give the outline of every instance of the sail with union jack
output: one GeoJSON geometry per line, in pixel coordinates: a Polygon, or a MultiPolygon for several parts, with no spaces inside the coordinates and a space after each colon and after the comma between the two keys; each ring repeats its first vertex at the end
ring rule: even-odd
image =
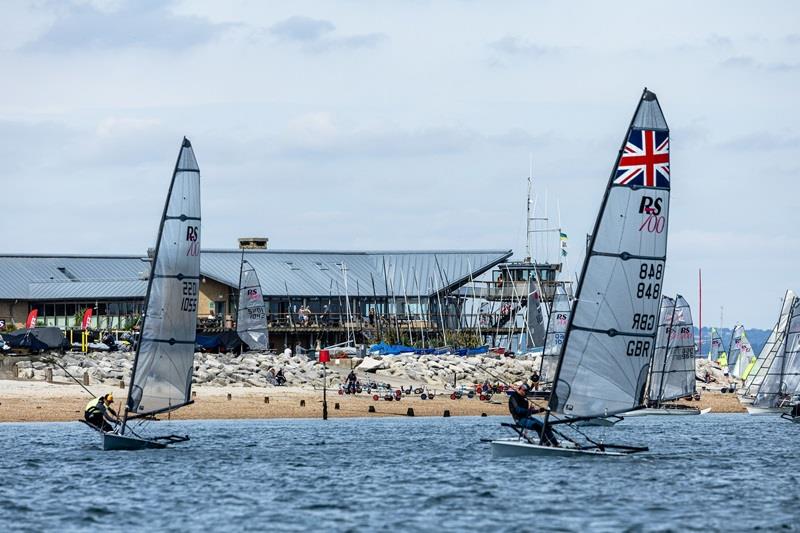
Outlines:
{"type": "Polygon", "coordinates": [[[670,184],[669,161],[669,131],[664,131],[632,128],[622,154],[619,160],[614,183],[620,185],[648,187],[669,188],[670,184]]]}

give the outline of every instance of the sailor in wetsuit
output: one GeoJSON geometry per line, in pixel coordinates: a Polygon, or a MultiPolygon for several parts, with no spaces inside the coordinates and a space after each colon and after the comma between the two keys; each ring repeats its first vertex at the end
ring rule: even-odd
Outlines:
{"type": "Polygon", "coordinates": [[[85,409],[84,419],[90,424],[104,432],[110,431],[114,429],[112,424],[119,423],[118,415],[110,405],[114,402],[112,393],[107,394],[92,400],[88,403],[85,409]]]}
{"type": "MultiPolygon", "coordinates": [[[[513,418],[518,425],[526,429],[533,430],[541,437],[541,431],[543,427],[543,423],[532,415],[534,415],[542,412],[546,409],[534,407],[530,405],[526,397],[528,391],[528,387],[525,383],[512,390],[509,397],[509,410],[513,418]]],[[[558,446],[558,442],[550,428],[548,427],[542,440],[542,444],[553,446],[558,446]]]]}

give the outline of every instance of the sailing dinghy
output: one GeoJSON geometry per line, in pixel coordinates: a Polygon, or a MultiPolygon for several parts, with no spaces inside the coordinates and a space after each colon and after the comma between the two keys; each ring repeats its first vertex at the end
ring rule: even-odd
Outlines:
{"type": "MultiPolygon", "coordinates": [[[[650,358],[654,349],[666,257],[670,186],[669,159],[669,130],[655,94],[645,89],[630,124],[605,191],[584,262],[570,319],[565,333],[563,353],[554,372],[554,385],[543,422],[545,429],[595,418],[612,416],[639,408],[643,402],[650,358]]],[[[517,426],[512,426],[519,435],[516,439],[491,441],[494,455],[568,455],[581,454],[597,456],[624,455],[646,451],[646,447],[615,445],[596,442],[581,434],[586,443],[579,443],[558,431],[562,441],[575,446],[551,446],[538,436],[530,437],[517,426]]]]}
{"type": "Polygon", "coordinates": [[[784,413],[792,407],[800,393],[800,298],[793,298],[791,309],[786,326],[784,339],[780,352],[774,357],[768,370],[751,406],[747,407],[749,413],[755,415],[784,413]]]}
{"type": "Polygon", "coordinates": [[[138,450],[152,448],[163,448],[170,444],[190,440],[187,435],[145,436],[146,425],[155,415],[168,413],[191,403],[191,389],[196,332],[198,287],[200,270],[200,236],[201,218],[199,169],[189,140],[184,137],[174,170],[160,224],[149,276],[140,340],[137,347],[126,404],[120,425],[112,432],[103,432],[103,450],[138,450]]]}
{"type": "Polygon", "coordinates": [[[260,283],[256,272],[252,265],[245,259],[243,250],[240,270],[239,293],[239,304],[237,318],[237,334],[250,350],[267,350],[269,345],[265,306],[260,283]]]}
{"type": "Polygon", "coordinates": [[[666,296],[662,298],[659,328],[656,340],[656,346],[651,364],[648,392],[648,407],[625,414],[625,416],[666,415],[698,415],[710,412],[710,408],[701,410],[693,407],[669,402],[692,397],[696,394],[695,351],[693,325],[689,304],[680,294],[674,299],[666,296]]]}

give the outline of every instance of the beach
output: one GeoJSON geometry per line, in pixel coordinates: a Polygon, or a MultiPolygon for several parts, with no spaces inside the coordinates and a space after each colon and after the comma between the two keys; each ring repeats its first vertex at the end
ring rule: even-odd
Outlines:
{"type": "MultiPolygon", "coordinates": [[[[284,418],[322,418],[322,390],[299,387],[212,387],[202,386],[194,388],[194,403],[171,414],[172,419],[261,419],[284,418]]],[[[508,415],[505,394],[497,394],[488,402],[473,398],[450,399],[451,390],[431,390],[435,395],[434,399],[422,400],[419,394],[404,395],[400,401],[373,400],[371,395],[364,393],[356,395],[341,395],[334,389],[328,391],[328,413],[330,418],[407,416],[408,410],[413,408],[414,416],[442,417],[447,409],[452,416],[508,415]],[[370,412],[370,407],[374,407],[375,412],[370,412]]],[[[79,420],[90,397],[88,393],[78,385],[65,382],[50,383],[26,380],[0,380],[0,422],[49,422],[79,420]]],[[[711,413],[728,413],[745,412],[733,394],[707,392],[701,395],[701,401],[683,402],[702,409],[711,407],[711,413]]],[[[113,392],[117,409],[124,404],[126,390],[107,385],[89,386],[91,391],[98,394],[113,392]]]]}

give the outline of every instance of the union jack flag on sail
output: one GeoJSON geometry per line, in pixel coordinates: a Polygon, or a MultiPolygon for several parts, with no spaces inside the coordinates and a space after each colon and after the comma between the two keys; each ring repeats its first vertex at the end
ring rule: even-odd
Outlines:
{"type": "Polygon", "coordinates": [[[669,163],[669,136],[668,131],[662,131],[635,129],[631,129],[630,134],[619,163],[614,181],[615,184],[651,187],[669,188],[670,184],[669,163]]]}

